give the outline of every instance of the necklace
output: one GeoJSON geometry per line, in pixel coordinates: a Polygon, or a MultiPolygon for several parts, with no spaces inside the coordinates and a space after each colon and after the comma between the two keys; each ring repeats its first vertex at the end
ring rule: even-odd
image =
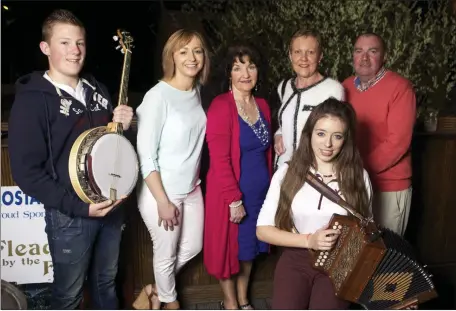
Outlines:
{"type": "Polygon", "coordinates": [[[258,127],[257,127],[253,124],[248,116],[245,111],[243,107],[238,101],[239,100],[235,100],[236,106],[238,107],[238,111],[241,117],[249,126],[260,141],[263,145],[267,145],[269,142],[269,132],[265,124],[264,123],[262,118],[257,104],[255,100],[254,102],[256,111],[258,116],[258,121],[255,123],[259,123],[258,127]]]}
{"type": "Polygon", "coordinates": [[[316,175],[321,177],[323,178],[327,178],[336,177],[336,172],[332,172],[331,174],[324,174],[315,169],[315,171],[316,175]]]}

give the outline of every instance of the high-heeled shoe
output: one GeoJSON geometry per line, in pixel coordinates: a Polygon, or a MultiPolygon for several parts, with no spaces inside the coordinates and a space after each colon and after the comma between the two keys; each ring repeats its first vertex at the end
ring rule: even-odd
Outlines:
{"type": "Polygon", "coordinates": [[[138,296],[132,305],[134,309],[139,310],[150,310],[157,309],[158,311],[161,307],[156,305],[154,309],[154,296],[156,301],[158,301],[158,295],[156,291],[156,289],[154,285],[148,285],[144,287],[143,288],[138,296]]]}

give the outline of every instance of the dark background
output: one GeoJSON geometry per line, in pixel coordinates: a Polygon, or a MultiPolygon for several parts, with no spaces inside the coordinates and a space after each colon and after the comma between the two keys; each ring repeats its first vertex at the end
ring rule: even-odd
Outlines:
{"type": "Polygon", "coordinates": [[[135,40],[131,67],[129,89],[134,92],[145,92],[155,84],[158,77],[154,77],[154,72],[160,64],[153,61],[157,49],[157,36],[162,6],[170,10],[179,10],[186,1],[152,1],[2,1],[2,26],[1,38],[2,84],[13,84],[17,78],[34,70],[47,70],[47,60],[38,47],[41,40],[41,25],[44,19],[55,9],[61,8],[70,10],[84,23],[87,33],[87,55],[84,70],[93,74],[99,80],[107,85],[111,93],[116,93],[119,87],[123,56],[116,48],[117,44],[112,39],[118,28],[123,28],[129,31],[135,40]],[[3,6],[8,6],[7,11],[3,6]]]}

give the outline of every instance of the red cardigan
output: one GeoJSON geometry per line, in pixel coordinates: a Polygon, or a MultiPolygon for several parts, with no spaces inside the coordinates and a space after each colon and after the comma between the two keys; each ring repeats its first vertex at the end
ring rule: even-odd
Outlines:
{"type": "MultiPolygon", "coordinates": [[[[239,272],[238,247],[238,225],[229,221],[230,213],[229,203],[242,199],[242,194],[239,188],[240,170],[240,132],[237,108],[232,93],[228,92],[217,96],[212,102],[208,111],[207,117],[206,140],[208,145],[210,160],[210,165],[206,181],[204,245],[203,249],[204,263],[208,273],[219,279],[226,279],[239,272]]],[[[269,106],[263,98],[255,98],[259,108],[270,125],[271,117],[269,106]]],[[[272,143],[267,152],[268,166],[271,177],[272,173],[272,143]]]]}

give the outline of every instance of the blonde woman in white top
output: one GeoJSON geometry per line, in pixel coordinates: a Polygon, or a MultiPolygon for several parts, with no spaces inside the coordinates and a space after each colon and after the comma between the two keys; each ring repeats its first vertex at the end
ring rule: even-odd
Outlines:
{"type": "Polygon", "coordinates": [[[290,41],[289,48],[289,56],[292,68],[295,74],[294,78],[282,80],[278,87],[278,93],[281,103],[278,113],[278,117],[279,127],[274,136],[274,148],[276,155],[275,166],[280,166],[291,158],[293,152],[297,149],[300,138],[301,132],[312,109],[328,98],[333,97],[339,100],[344,100],[345,96],[345,92],[341,83],[333,79],[324,76],[318,71],[318,67],[323,57],[323,53],[321,41],[321,36],[316,32],[311,30],[301,29],[294,33],[290,41]]]}
{"type": "Polygon", "coordinates": [[[146,93],[142,103],[137,109],[138,123],[137,146],[143,182],[138,185],[138,204],[141,215],[150,233],[153,244],[153,257],[154,273],[156,284],[146,286],[132,305],[137,309],[159,309],[162,302],[165,309],[180,309],[175,284],[175,276],[184,265],[201,251],[203,239],[204,205],[200,185],[199,172],[206,127],[206,116],[201,104],[198,85],[204,84],[209,74],[209,63],[208,52],[202,36],[195,31],[179,30],[169,38],[163,50],[162,63],[164,74],[162,80],[146,93]]]}
{"type": "Polygon", "coordinates": [[[285,248],[276,266],[272,304],[272,309],[289,309],[293,310],[314,309],[346,309],[350,304],[336,297],[329,277],[311,266],[311,260],[308,249],[321,250],[328,250],[333,247],[340,233],[338,230],[326,229],[333,213],[347,215],[345,210],[325,197],[304,181],[308,169],[312,172],[366,217],[371,215],[371,186],[367,172],[363,169],[362,162],[355,144],[355,132],[356,120],[355,113],[350,104],[329,98],[314,109],[303,129],[299,146],[289,162],[281,166],[273,176],[267,196],[260,212],[257,224],[257,236],[261,241],[285,248]],[[294,226],[299,233],[291,232],[294,226]]]}

